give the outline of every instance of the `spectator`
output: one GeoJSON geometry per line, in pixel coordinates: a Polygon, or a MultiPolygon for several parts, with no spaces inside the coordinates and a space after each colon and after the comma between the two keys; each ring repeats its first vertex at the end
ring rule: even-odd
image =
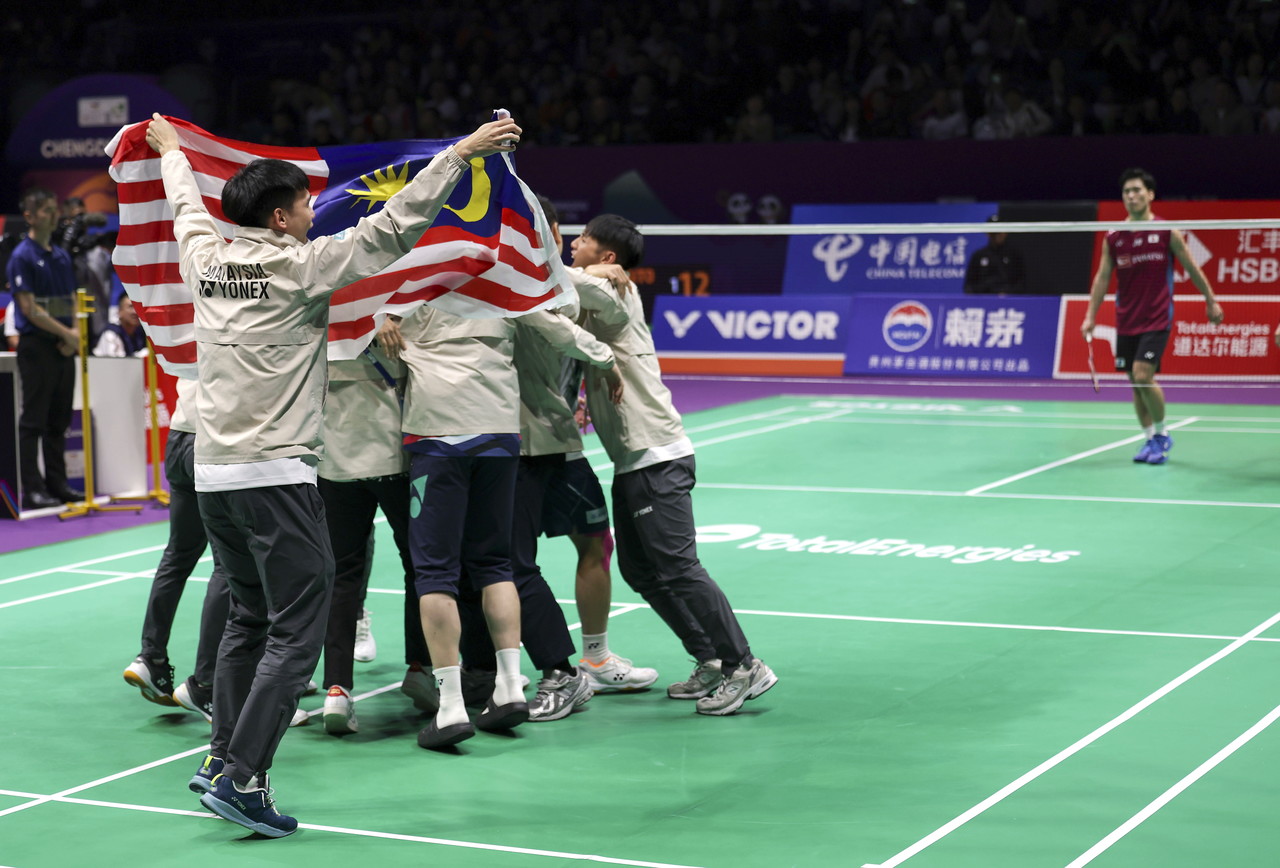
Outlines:
{"type": "Polygon", "coordinates": [[[961,106],[956,104],[950,92],[944,87],[936,87],[933,92],[933,96],[921,114],[921,137],[927,140],[942,140],[963,137],[968,134],[968,121],[961,106]]]}
{"type": "Polygon", "coordinates": [[[1254,128],[1251,113],[1247,108],[1239,104],[1236,89],[1226,81],[1219,79],[1215,85],[1213,106],[1201,113],[1202,131],[1217,136],[1244,135],[1254,133],[1254,128]]]}
{"type": "Polygon", "coordinates": [[[1079,93],[1073,93],[1068,102],[1066,117],[1059,123],[1055,131],[1058,135],[1071,136],[1100,135],[1103,131],[1101,124],[1090,110],[1089,104],[1084,96],[1079,93]]]}

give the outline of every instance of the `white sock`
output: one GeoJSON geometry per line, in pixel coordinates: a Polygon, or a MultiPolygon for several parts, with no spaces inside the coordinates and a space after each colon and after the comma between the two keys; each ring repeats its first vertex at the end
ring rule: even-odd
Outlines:
{"type": "Polygon", "coordinates": [[[1152,438],[1156,432],[1154,425],[1148,425],[1143,427],[1143,431],[1144,435],[1148,440],[1152,438]]]}
{"type": "Polygon", "coordinates": [[[607,633],[595,634],[587,634],[583,632],[582,637],[584,658],[595,664],[602,664],[609,656],[609,650],[607,642],[607,633]]]}
{"type": "Polygon", "coordinates": [[[233,786],[237,792],[247,793],[260,788],[259,779],[257,775],[253,775],[250,779],[243,787],[232,780],[233,786]]]}
{"type": "Polygon", "coordinates": [[[435,668],[431,671],[435,678],[440,698],[439,708],[435,721],[438,729],[469,721],[462,694],[460,666],[453,666],[435,668]]]}
{"type": "Polygon", "coordinates": [[[1166,434],[1166,427],[1164,422],[1162,421],[1154,423],[1154,433],[1160,435],[1166,434]]]}
{"type": "Polygon", "coordinates": [[[494,705],[499,706],[514,702],[526,701],[520,679],[520,649],[516,647],[496,650],[497,669],[493,699],[494,705]]]}

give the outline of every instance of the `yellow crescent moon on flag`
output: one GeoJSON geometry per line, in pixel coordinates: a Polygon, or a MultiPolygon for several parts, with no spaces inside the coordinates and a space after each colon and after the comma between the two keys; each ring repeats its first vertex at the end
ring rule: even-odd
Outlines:
{"type": "Polygon", "coordinates": [[[464,222],[476,222],[483,218],[488,211],[491,183],[484,169],[484,160],[478,157],[469,161],[472,168],[471,174],[472,190],[470,199],[464,208],[458,209],[445,205],[446,209],[454,212],[464,222]]]}

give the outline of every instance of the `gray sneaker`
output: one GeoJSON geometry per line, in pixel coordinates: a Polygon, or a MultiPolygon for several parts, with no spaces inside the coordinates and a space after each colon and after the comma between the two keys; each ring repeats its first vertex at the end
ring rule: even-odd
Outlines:
{"type": "Polygon", "coordinates": [[[696,709],[697,713],[712,715],[729,715],[737,711],[746,700],[757,698],[777,683],[778,678],[762,660],[755,658],[749,667],[739,667],[731,676],[724,678],[714,692],[698,700],[696,709]]]}
{"type": "Polygon", "coordinates": [[[537,722],[558,720],[568,716],[574,711],[587,703],[594,695],[592,684],[586,673],[580,670],[575,674],[557,670],[550,676],[544,676],[538,683],[535,697],[529,706],[529,720],[537,722]]]}
{"type": "Polygon", "coordinates": [[[692,700],[699,699],[708,695],[718,687],[723,679],[721,672],[721,661],[717,659],[698,662],[689,679],[669,685],[667,689],[668,696],[673,699],[692,700]]]}

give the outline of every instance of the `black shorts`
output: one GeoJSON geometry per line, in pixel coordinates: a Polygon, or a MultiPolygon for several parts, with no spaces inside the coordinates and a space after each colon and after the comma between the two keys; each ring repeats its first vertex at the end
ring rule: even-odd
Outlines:
{"type": "Polygon", "coordinates": [[[545,495],[542,514],[542,531],[546,537],[564,536],[571,533],[586,534],[607,530],[610,526],[607,505],[597,476],[586,458],[577,458],[563,463],[549,481],[545,495]]]}
{"type": "Polygon", "coordinates": [[[1129,372],[1133,361],[1153,363],[1157,372],[1160,368],[1161,358],[1169,338],[1170,330],[1164,330],[1131,335],[1117,335],[1115,359],[1115,370],[1129,372]]]}

